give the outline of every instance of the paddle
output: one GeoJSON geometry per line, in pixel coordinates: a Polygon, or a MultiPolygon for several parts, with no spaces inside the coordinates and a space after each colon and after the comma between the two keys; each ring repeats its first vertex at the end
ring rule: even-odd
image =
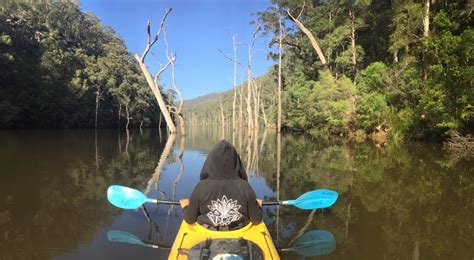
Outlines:
{"type": "MultiPolygon", "coordinates": [[[[304,233],[295,243],[292,248],[285,248],[278,250],[283,252],[288,251],[292,251],[298,254],[305,256],[317,256],[321,255],[330,254],[336,247],[336,242],[333,234],[325,230],[315,230],[304,233]]],[[[126,231],[116,230],[112,230],[107,233],[108,240],[114,242],[126,243],[130,244],[170,250],[172,248],[169,246],[164,246],[142,241],[134,235],[126,231]]]]}
{"type": "Polygon", "coordinates": [[[293,247],[289,248],[279,249],[283,252],[288,251],[292,251],[304,256],[316,256],[329,254],[335,250],[336,246],[336,242],[334,237],[332,233],[328,231],[324,230],[315,230],[304,233],[295,243],[293,247]]]}
{"type": "Polygon", "coordinates": [[[147,242],[144,242],[134,235],[126,231],[118,230],[111,230],[107,232],[107,237],[109,241],[114,242],[128,243],[129,244],[144,246],[160,249],[170,249],[172,248],[168,246],[164,246],[147,242]]]}
{"type": "MultiPolygon", "coordinates": [[[[170,204],[179,205],[179,201],[167,201],[147,198],[146,195],[139,191],[128,187],[117,185],[111,185],[107,191],[107,197],[110,203],[117,207],[125,209],[135,209],[147,202],[165,204],[170,204]]],[[[326,208],[332,206],[336,201],[338,197],[338,193],[334,191],[323,189],[303,193],[304,194],[294,200],[279,201],[273,202],[264,202],[263,205],[292,205],[301,209],[309,209],[326,208]]]]}

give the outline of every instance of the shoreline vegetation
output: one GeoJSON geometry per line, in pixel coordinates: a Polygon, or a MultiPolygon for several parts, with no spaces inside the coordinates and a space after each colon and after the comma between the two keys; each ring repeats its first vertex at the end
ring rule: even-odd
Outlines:
{"type": "MultiPolygon", "coordinates": [[[[303,132],[316,136],[338,136],[360,139],[370,138],[382,143],[392,140],[416,139],[429,140],[466,140],[458,137],[470,135],[474,128],[474,51],[473,6],[468,0],[440,1],[330,1],[316,2],[273,0],[270,8],[251,17],[256,27],[252,42],[244,46],[236,45],[234,37],[234,52],[249,52],[249,61],[241,61],[228,57],[234,64],[234,88],[228,91],[185,101],[182,114],[187,127],[218,125],[238,131],[251,130],[258,131],[258,127],[279,129],[279,114],[281,114],[281,127],[284,131],[303,132]],[[270,38],[268,57],[276,61],[266,75],[255,78],[251,72],[252,45],[263,36],[270,38]],[[248,75],[247,80],[237,85],[236,70],[248,75]]],[[[0,129],[37,128],[136,128],[165,126],[160,109],[138,65],[123,42],[111,28],[102,26],[98,18],[92,14],[82,12],[79,5],[73,1],[47,1],[4,1],[0,7],[0,129]]],[[[158,83],[166,106],[173,107],[177,94],[175,90],[164,90],[158,83]]],[[[171,115],[176,123],[179,117],[171,115]]]]}

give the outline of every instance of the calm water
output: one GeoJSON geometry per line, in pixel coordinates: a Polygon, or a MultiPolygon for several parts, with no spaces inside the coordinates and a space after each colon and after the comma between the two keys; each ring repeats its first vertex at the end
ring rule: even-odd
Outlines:
{"type": "MultiPolygon", "coordinates": [[[[335,236],[337,243],[336,249],[329,254],[312,257],[316,259],[474,259],[474,201],[474,160],[451,156],[438,144],[416,143],[378,147],[371,143],[356,144],[341,140],[318,140],[296,135],[283,135],[279,146],[275,133],[260,133],[259,138],[250,140],[241,136],[227,136],[228,140],[234,142],[251,176],[250,181],[258,196],[268,200],[296,198],[305,191],[321,188],[333,189],[340,193],[339,200],[329,210],[305,211],[289,207],[265,207],[265,220],[278,248],[288,248],[303,233],[313,230],[327,230],[335,236]],[[280,145],[281,158],[278,163],[278,150],[280,145]]],[[[0,131],[0,259],[166,259],[168,250],[108,241],[107,234],[110,230],[122,230],[150,243],[171,246],[182,218],[181,208],[162,205],[146,205],[147,217],[143,210],[121,210],[110,205],[106,199],[106,188],[112,184],[120,184],[146,191],[150,197],[177,199],[188,197],[198,180],[200,170],[207,154],[220,138],[218,133],[210,131],[191,131],[184,142],[170,139],[156,131],[131,131],[128,137],[125,132],[101,130],[95,135],[94,131],[0,131]]],[[[284,253],[283,259],[298,259],[296,253],[284,253]]]]}

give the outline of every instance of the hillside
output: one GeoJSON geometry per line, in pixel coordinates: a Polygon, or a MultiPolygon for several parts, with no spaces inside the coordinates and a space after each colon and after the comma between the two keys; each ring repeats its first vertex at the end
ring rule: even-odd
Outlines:
{"type": "MultiPolygon", "coordinates": [[[[210,93],[193,99],[185,100],[183,110],[185,117],[192,119],[198,120],[200,124],[214,124],[218,123],[220,112],[219,93],[210,93]]],[[[255,80],[261,89],[261,101],[265,109],[268,110],[273,110],[275,102],[275,96],[276,87],[273,81],[266,75],[260,77],[255,80]]],[[[226,120],[230,120],[232,116],[232,106],[234,94],[234,90],[230,88],[230,90],[220,93],[222,99],[226,120]]],[[[247,84],[245,81],[238,89],[243,88],[243,116],[245,119],[246,113],[246,108],[247,84]]],[[[236,102],[236,118],[238,113],[240,101],[239,95],[237,95],[236,102]]],[[[267,118],[271,112],[267,111],[267,118]]]]}

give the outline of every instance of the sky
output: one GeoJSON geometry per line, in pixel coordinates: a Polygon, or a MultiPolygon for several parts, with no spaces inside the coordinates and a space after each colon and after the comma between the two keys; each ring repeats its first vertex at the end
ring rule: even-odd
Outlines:
{"type": "MultiPolygon", "coordinates": [[[[210,93],[225,91],[231,89],[233,84],[233,63],[224,57],[220,51],[233,57],[232,37],[235,33],[239,42],[250,42],[256,26],[249,23],[256,18],[253,13],[266,10],[271,4],[269,0],[80,0],[80,4],[83,11],[95,14],[103,24],[112,28],[124,41],[131,53],[142,54],[146,46],[147,37],[146,28],[147,21],[150,20],[152,25],[151,30],[152,37],[157,31],[166,8],[174,8],[167,19],[164,27],[168,39],[169,51],[176,53],[177,60],[175,73],[177,86],[186,100],[210,93]]],[[[255,76],[265,74],[274,62],[267,59],[269,38],[261,35],[257,38],[252,59],[252,71],[255,76]]],[[[145,61],[153,75],[158,71],[160,64],[166,64],[165,47],[162,34],[159,40],[152,48],[152,52],[156,54],[158,60],[149,54],[145,61]]],[[[247,62],[248,53],[247,46],[241,44],[238,48],[238,59],[244,66],[247,62]]],[[[161,83],[166,89],[172,88],[171,79],[171,72],[169,69],[162,77],[161,83]]],[[[246,79],[246,72],[238,67],[237,78],[237,84],[246,79]]]]}

